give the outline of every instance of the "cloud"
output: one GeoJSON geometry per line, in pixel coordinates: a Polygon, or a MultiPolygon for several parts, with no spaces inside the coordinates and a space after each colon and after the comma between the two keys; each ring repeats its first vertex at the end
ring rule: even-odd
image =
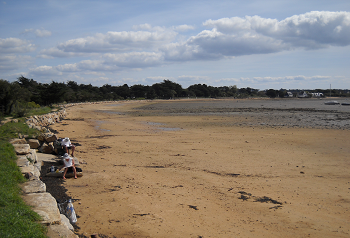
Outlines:
{"type": "Polygon", "coordinates": [[[4,54],[5,53],[25,53],[30,52],[35,50],[35,45],[32,44],[25,40],[23,40],[16,38],[8,38],[4,39],[0,38],[0,53],[4,54]]]}
{"type": "Polygon", "coordinates": [[[303,47],[307,49],[312,49],[326,47],[331,45],[340,46],[345,46],[350,44],[350,12],[344,12],[312,11],[304,14],[292,16],[281,21],[274,19],[268,19],[257,16],[247,16],[244,18],[235,17],[231,18],[226,18],[215,20],[208,20],[202,24],[208,27],[212,27],[218,31],[226,35],[231,35],[235,37],[241,37],[247,34],[255,35],[258,37],[269,37],[277,41],[281,41],[284,43],[294,47],[303,47]]]}
{"type": "Polygon", "coordinates": [[[168,30],[153,28],[157,31],[128,31],[116,32],[110,31],[105,34],[99,33],[93,36],[88,36],[88,37],[72,39],[60,44],[56,47],[46,50],[40,51],[40,56],[44,58],[57,57],[65,57],[80,56],[84,54],[102,53],[111,52],[123,52],[151,50],[155,50],[158,46],[172,41],[178,33],[168,30]]]}
{"type": "Polygon", "coordinates": [[[47,37],[51,36],[52,33],[49,31],[42,28],[43,29],[35,29],[29,28],[31,29],[25,29],[23,33],[25,34],[29,33],[33,33],[38,37],[47,37]]]}
{"type": "Polygon", "coordinates": [[[142,68],[146,67],[155,66],[161,64],[163,61],[163,56],[161,53],[149,52],[130,52],[132,53],[115,54],[111,54],[109,53],[104,55],[104,59],[110,64],[113,64],[119,67],[142,67],[142,68]]]}
{"type": "MultiPolygon", "coordinates": [[[[181,35],[180,32],[194,29],[194,27],[186,24],[168,28],[157,26],[153,26],[147,23],[133,26],[133,31],[110,31],[106,33],[100,33],[90,36],[68,40],[54,47],[40,51],[37,57],[48,58],[81,57],[85,59],[76,63],[56,66],[55,70],[62,72],[105,71],[115,72],[130,69],[138,70],[145,68],[174,63],[190,61],[217,60],[225,59],[247,55],[260,54],[268,54],[299,49],[311,50],[333,46],[350,46],[350,12],[343,12],[312,11],[304,14],[296,15],[280,20],[254,16],[223,18],[215,20],[207,20],[202,25],[207,28],[192,36],[181,35]]],[[[10,52],[18,51],[33,50],[34,46],[28,42],[13,38],[9,38],[0,43],[0,52],[6,49],[10,52]]],[[[268,79],[251,78],[252,82],[257,82],[268,79]]]]}
{"type": "Polygon", "coordinates": [[[182,32],[190,30],[194,30],[195,28],[196,27],[192,26],[184,24],[184,25],[175,26],[172,28],[176,31],[182,32]]]}
{"type": "Polygon", "coordinates": [[[9,54],[5,55],[0,55],[0,71],[6,71],[19,69],[23,67],[26,67],[32,63],[33,59],[29,56],[24,56],[12,54],[9,54]]]}

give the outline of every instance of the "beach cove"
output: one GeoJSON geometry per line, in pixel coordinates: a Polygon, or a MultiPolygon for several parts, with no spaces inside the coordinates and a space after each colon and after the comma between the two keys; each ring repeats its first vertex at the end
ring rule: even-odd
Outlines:
{"type": "Polygon", "coordinates": [[[77,179],[68,179],[63,183],[68,195],[75,199],[74,206],[78,216],[77,233],[88,237],[92,234],[100,234],[106,237],[319,237],[350,237],[350,186],[349,107],[325,106],[322,100],[259,100],[209,99],[207,100],[129,101],[101,104],[80,104],[66,109],[68,117],[60,123],[50,126],[62,137],[69,137],[73,143],[78,143],[75,154],[79,160],[85,176],[77,179]]]}

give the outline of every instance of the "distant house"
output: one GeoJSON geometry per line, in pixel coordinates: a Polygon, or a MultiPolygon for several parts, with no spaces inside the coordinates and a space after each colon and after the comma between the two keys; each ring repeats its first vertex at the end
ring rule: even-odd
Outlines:
{"type": "Polygon", "coordinates": [[[297,95],[298,98],[305,98],[309,97],[307,93],[304,91],[303,92],[299,92],[297,95]]]}
{"type": "Polygon", "coordinates": [[[312,97],[324,97],[324,94],[322,93],[311,93],[312,97]]]}
{"type": "Polygon", "coordinates": [[[291,92],[286,92],[285,96],[283,97],[292,98],[293,97],[293,93],[291,92]]]}

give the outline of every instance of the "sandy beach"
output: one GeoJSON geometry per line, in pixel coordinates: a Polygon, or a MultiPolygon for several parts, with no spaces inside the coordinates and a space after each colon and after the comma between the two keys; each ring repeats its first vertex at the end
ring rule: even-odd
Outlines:
{"type": "Polygon", "coordinates": [[[87,237],[97,233],[102,237],[270,237],[350,237],[350,148],[349,144],[350,128],[350,106],[325,106],[323,100],[207,100],[136,101],[100,104],[81,104],[67,109],[68,117],[61,123],[51,126],[62,137],[69,137],[73,143],[77,143],[75,155],[80,161],[85,176],[77,179],[67,179],[63,183],[68,195],[75,199],[74,205],[78,218],[76,233],[87,237]]]}

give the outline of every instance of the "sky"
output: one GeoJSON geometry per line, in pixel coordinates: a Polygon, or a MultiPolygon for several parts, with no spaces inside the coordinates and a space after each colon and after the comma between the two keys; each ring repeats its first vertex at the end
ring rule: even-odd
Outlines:
{"type": "Polygon", "coordinates": [[[204,84],[217,87],[235,85],[239,88],[272,89],[350,89],[350,0],[215,0],[130,0],[126,1],[116,0],[1,0],[0,5],[0,78],[11,82],[15,81],[21,76],[43,83],[75,81],[79,84],[91,84],[99,87],[107,84],[115,86],[128,85],[151,85],[167,80],[178,83],[184,88],[197,84],[204,84]]]}

